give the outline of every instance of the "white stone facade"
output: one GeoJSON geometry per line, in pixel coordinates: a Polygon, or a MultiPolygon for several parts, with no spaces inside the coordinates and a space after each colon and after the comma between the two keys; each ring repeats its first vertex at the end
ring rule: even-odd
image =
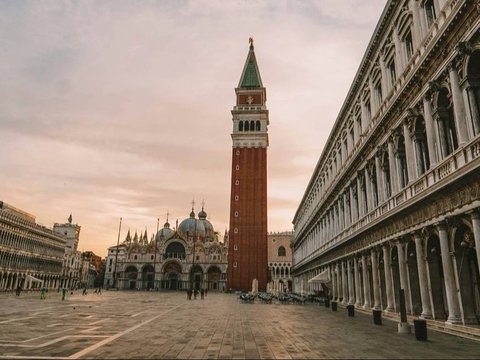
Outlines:
{"type": "Polygon", "coordinates": [[[55,289],[61,282],[62,261],[64,257],[66,238],[36,223],[34,216],[4,203],[0,201],[0,291],[13,290],[19,286],[25,289],[38,288],[42,286],[55,289]]]}
{"type": "Polygon", "coordinates": [[[110,246],[107,254],[104,287],[116,287],[123,290],[148,290],[152,289],[185,290],[192,288],[214,291],[226,291],[226,283],[228,238],[226,233],[222,242],[219,234],[215,232],[211,224],[206,218],[206,214],[202,209],[197,220],[193,208],[190,217],[181,222],[176,230],[170,229],[170,225],[167,221],[162,229],[149,242],[146,232],[139,236],[135,234],[132,240],[129,232],[123,242],[117,246],[110,246]],[[115,281],[115,273],[119,275],[115,281]]]}
{"type": "Polygon", "coordinates": [[[289,231],[283,232],[270,232],[268,235],[268,264],[270,276],[270,279],[268,287],[270,291],[276,293],[289,292],[293,290],[293,278],[291,274],[292,260],[292,254],[291,243],[293,239],[293,232],[289,231]]]}
{"type": "Polygon", "coordinates": [[[408,313],[451,323],[478,324],[480,317],[479,267],[480,249],[480,222],[478,210],[480,206],[480,29],[479,2],[470,0],[410,0],[406,1],[388,1],[294,218],[294,274],[296,287],[321,272],[329,270],[333,281],[332,298],[347,304],[390,311],[399,309],[399,288],[405,291],[406,305],[408,313]]]}

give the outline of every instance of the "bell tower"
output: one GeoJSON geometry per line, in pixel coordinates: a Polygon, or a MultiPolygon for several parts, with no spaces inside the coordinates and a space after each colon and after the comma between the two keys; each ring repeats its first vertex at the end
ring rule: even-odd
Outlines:
{"type": "Polygon", "coordinates": [[[252,287],[252,280],[257,278],[259,290],[266,290],[268,269],[267,258],[267,162],[268,130],[269,120],[266,105],[266,90],[263,85],[256,59],[252,38],[249,38],[250,47],[238,86],[235,90],[236,96],[236,104],[232,111],[233,131],[231,135],[233,144],[232,149],[231,191],[230,210],[230,223],[228,251],[228,268],[227,285],[228,289],[249,291],[252,287]]]}

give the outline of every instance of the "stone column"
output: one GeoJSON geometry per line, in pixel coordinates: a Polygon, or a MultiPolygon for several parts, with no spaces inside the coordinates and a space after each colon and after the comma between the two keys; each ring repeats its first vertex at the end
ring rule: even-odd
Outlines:
{"type": "Polygon", "coordinates": [[[400,287],[404,290],[405,296],[405,303],[407,312],[411,312],[411,303],[409,293],[408,281],[407,270],[405,250],[404,244],[398,240],[397,244],[398,258],[399,267],[400,283],[400,287]]]}
{"type": "Polygon", "coordinates": [[[419,282],[420,291],[422,306],[422,310],[421,317],[427,319],[432,318],[432,314],[429,293],[428,289],[428,285],[426,265],[426,260],[424,255],[422,243],[422,239],[420,233],[417,232],[413,234],[414,238],[417,258],[417,263],[419,282]]]}
{"type": "Polygon", "coordinates": [[[342,289],[343,297],[342,304],[347,305],[348,305],[348,294],[347,279],[347,275],[346,270],[345,261],[342,261],[341,268],[342,266],[342,289]]]}
{"type": "Polygon", "coordinates": [[[379,62],[381,73],[381,85],[383,97],[386,98],[387,95],[390,89],[389,88],[387,84],[388,83],[387,78],[388,78],[385,62],[383,55],[380,56],[379,62]]]}
{"type": "Polygon", "coordinates": [[[384,201],[386,196],[385,192],[385,188],[383,184],[383,182],[382,169],[380,163],[380,155],[377,151],[377,153],[375,157],[375,168],[377,184],[378,204],[382,204],[384,201]]]}
{"type": "MultiPolygon", "coordinates": [[[[480,265],[480,214],[476,211],[472,212],[471,214],[473,231],[474,235],[475,246],[476,250],[477,260],[479,263],[479,267],[480,265]]],[[[480,267],[478,270],[480,275],[480,267]]]]}
{"type": "Polygon", "coordinates": [[[367,165],[364,170],[365,170],[365,177],[366,197],[365,201],[366,205],[366,214],[374,208],[373,203],[373,194],[371,181],[369,173],[367,169],[369,165],[367,165]]]}
{"type": "Polygon", "coordinates": [[[411,119],[404,121],[403,126],[403,131],[405,143],[406,160],[407,164],[408,175],[407,184],[415,180],[415,159],[412,138],[410,135],[410,131],[409,127],[411,119]]]}
{"type": "Polygon", "coordinates": [[[423,38],[419,10],[418,6],[415,0],[410,0],[409,6],[412,12],[413,28],[412,34],[413,42],[415,48],[414,51],[418,48],[423,38]]]}
{"type": "MultiPolygon", "coordinates": [[[[355,193],[353,189],[353,186],[350,185],[349,188],[350,195],[350,199],[351,217],[352,215],[351,223],[353,223],[357,221],[358,220],[357,207],[357,201],[355,197],[355,193]]],[[[356,186],[356,185],[357,184],[353,185],[356,186]]]]}
{"type": "Polygon", "coordinates": [[[397,78],[398,78],[402,75],[404,67],[404,63],[402,53],[402,48],[400,40],[398,35],[398,31],[395,26],[393,30],[392,38],[395,46],[395,62],[397,78]]]}
{"type": "Polygon", "coordinates": [[[369,123],[370,119],[369,120],[368,111],[365,103],[362,98],[360,101],[361,107],[362,134],[365,134],[368,128],[369,123]]]}
{"type": "Polygon", "coordinates": [[[434,126],[434,121],[432,115],[430,96],[426,95],[423,99],[425,125],[427,140],[429,154],[430,166],[433,167],[437,162],[437,144],[438,142],[436,138],[436,134],[434,126]]]}
{"type": "Polygon", "coordinates": [[[386,311],[390,312],[394,311],[394,293],[392,279],[392,271],[391,267],[390,248],[386,245],[382,245],[384,265],[385,281],[385,285],[387,301],[387,306],[385,310],[386,311]]]}
{"type": "Polygon", "coordinates": [[[347,198],[348,196],[347,192],[346,191],[343,195],[344,209],[344,218],[345,228],[347,228],[350,226],[351,222],[351,217],[349,202],[347,198]]]}
{"type": "Polygon", "coordinates": [[[337,284],[337,301],[339,302],[342,297],[343,297],[341,283],[340,268],[338,263],[336,263],[337,284]]]}
{"type": "Polygon", "coordinates": [[[392,190],[392,195],[396,194],[398,191],[398,181],[397,166],[394,151],[393,137],[390,137],[388,141],[388,154],[389,160],[390,178],[392,190]]]}
{"type": "Polygon", "coordinates": [[[378,262],[378,255],[376,250],[372,250],[371,252],[372,272],[373,287],[374,295],[374,306],[373,308],[378,310],[381,309],[380,289],[379,284],[378,262]]]}
{"type": "Polygon", "coordinates": [[[449,77],[452,94],[454,112],[455,122],[457,130],[459,145],[465,144],[468,140],[468,133],[466,121],[466,113],[461,90],[459,82],[458,72],[454,64],[450,64],[449,69],[449,77]]]}
{"type": "Polygon", "coordinates": [[[447,323],[461,323],[461,315],[458,297],[453,266],[449,248],[449,242],[446,223],[439,223],[437,227],[439,235],[439,240],[441,249],[441,253],[444,276],[445,285],[448,309],[449,313],[447,323]]]}
{"type": "Polygon", "coordinates": [[[361,180],[359,174],[357,174],[357,193],[358,213],[358,218],[360,219],[364,214],[364,204],[363,193],[362,189],[361,180]]]}
{"type": "Polygon", "coordinates": [[[330,271],[331,275],[332,283],[332,300],[335,301],[336,301],[337,297],[337,290],[336,277],[336,273],[334,265],[331,265],[330,271]]]}
{"type": "Polygon", "coordinates": [[[354,305],[355,301],[354,289],[353,282],[353,277],[351,265],[351,260],[347,260],[347,264],[348,282],[348,291],[349,295],[348,304],[350,305],[354,305]]]}
{"type": "Polygon", "coordinates": [[[354,267],[355,287],[355,296],[356,300],[355,302],[355,306],[360,307],[362,304],[361,287],[360,274],[358,266],[358,258],[354,256],[354,267]]]}
{"type": "Polygon", "coordinates": [[[370,286],[368,274],[367,262],[367,258],[366,254],[362,254],[362,267],[364,291],[364,298],[365,296],[363,308],[367,309],[371,308],[370,291],[370,286]]]}
{"type": "Polygon", "coordinates": [[[353,116],[353,123],[354,139],[354,143],[352,147],[352,149],[356,146],[359,140],[359,135],[360,137],[359,131],[358,122],[355,116],[353,116]]]}

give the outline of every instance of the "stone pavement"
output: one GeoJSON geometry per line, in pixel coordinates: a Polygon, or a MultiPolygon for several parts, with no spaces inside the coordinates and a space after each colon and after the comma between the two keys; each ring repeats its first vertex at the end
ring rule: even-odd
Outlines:
{"type": "Polygon", "coordinates": [[[18,298],[13,295],[0,294],[0,358],[68,359],[89,358],[286,358],[480,358],[480,343],[466,339],[431,331],[427,342],[416,341],[414,335],[401,335],[396,333],[396,323],[386,320],[382,326],[374,326],[370,316],[357,313],[354,318],[347,317],[345,310],[341,309],[336,313],[320,305],[241,304],[234,295],[209,293],[205,300],[196,299],[187,302],[185,293],[105,292],[99,296],[91,293],[82,297],[81,291],[63,301],[58,293],[49,293],[46,300],[40,300],[38,295],[24,294],[18,298]]]}

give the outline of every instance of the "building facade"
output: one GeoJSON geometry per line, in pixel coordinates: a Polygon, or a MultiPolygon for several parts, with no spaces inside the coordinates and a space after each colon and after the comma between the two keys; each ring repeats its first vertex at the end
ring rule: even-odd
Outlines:
{"type": "Polygon", "coordinates": [[[81,227],[77,224],[72,224],[72,215],[70,215],[67,223],[62,224],[60,223],[55,223],[53,229],[54,232],[63,236],[66,238],[66,243],[63,264],[61,281],[60,286],[72,289],[73,288],[78,288],[85,285],[82,282],[82,275],[83,259],[81,251],[78,251],[79,238],[81,227]]]}
{"type": "Polygon", "coordinates": [[[289,231],[284,232],[272,232],[268,234],[268,257],[269,279],[268,290],[272,292],[289,292],[293,290],[293,278],[291,274],[292,260],[292,252],[291,245],[293,238],[293,232],[289,231]]]}
{"type": "Polygon", "coordinates": [[[163,228],[159,230],[157,234],[149,240],[146,232],[139,236],[136,232],[132,239],[129,231],[124,241],[117,246],[109,247],[106,262],[105,287],[117,287],[124,290],[140,290],[161,289],[172,290],[205,289],[212,291],[226,291],[228,237],[226,233],[222,242],[219,235],[207,219],[207,215],[203,208],[198,214],[197,219],[193,207],[189,218],[182,221],[177,229],[171,229],[168,219],[163,228]]]}
{"type": "Polygon", "coordinates": [[[34,216],[0,201],[0,290],[13,290],[19,286],[24,289],[37,288],[43,286],[51,288],[58,287],[61,281],[62,266],[66,243],[66,238],[36,223],[34,216]]]}
{"type": "Polygon", "coordinates": [[[328,270],[332,281],[333,297],[344,304],[353,304],[359,307],[399,312],[399,290],[404,289],[407,313],[450,323],[478,324],[480,317],[479,266],[480,250],[480,75],[479,1],[461,0],[403,1],[388,1],[368,46],[362,61],[294,218],[294,275],[296,288],[320,272],[328,270]]]}
{"type": "Polygon", "coordinates": [[[252,289],[252,279],[258,279],[258,287],[261,291],[266,289],[268,275],[267,254],[267,162],[268,130],[269,120],[266,105],[266,90],[263,86],[254,51],[253,40],[250,38],[250,47],[246,62],[238,86],[235,90],[236,96],[236,104],[231,112],[233,124],[232,141],[232,159],[231,182],[229,250],[228,263],[228,289],[248,291],[252,289]]]}

